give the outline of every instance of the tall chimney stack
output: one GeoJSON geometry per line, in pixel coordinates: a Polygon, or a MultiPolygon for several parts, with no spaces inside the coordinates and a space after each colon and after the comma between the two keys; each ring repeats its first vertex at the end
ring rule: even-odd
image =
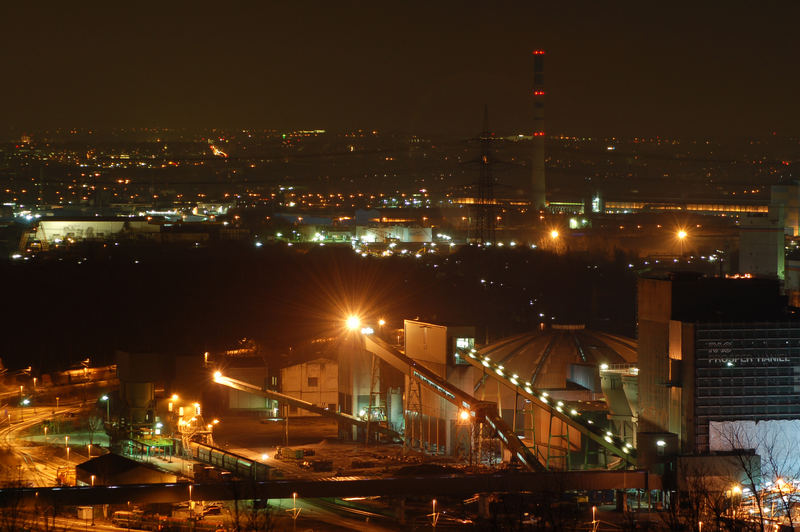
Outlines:
{"type": "Polygon", "coordinates": [[[545,140],[544,117],[544,99],[545,95],[544,82],[544,50],[535,50],[533,54],[534,58],[534,80],[533,84],[534,114],[533,148],[532,155],[531,208],[537,211],[546,207],[545,166],[545,140]]]}

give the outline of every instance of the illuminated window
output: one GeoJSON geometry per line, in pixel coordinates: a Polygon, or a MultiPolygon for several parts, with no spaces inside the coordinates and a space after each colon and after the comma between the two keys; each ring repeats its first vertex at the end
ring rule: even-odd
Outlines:
{"type": "Polygon", "coordinates": [[[468,364],[468,362],[461,357],[458,350],[469,350],[473,348],[475,343],[474,338],[456,338],[456,345],[457,351],[454,355],[454,359],[456,364],[468,364]]]}
{"type": "Polygon", "coordinates": [[[312,388],[317,387],[318,387],[318,377],[308,377],[307,380],[307,386],[312,388]]]}

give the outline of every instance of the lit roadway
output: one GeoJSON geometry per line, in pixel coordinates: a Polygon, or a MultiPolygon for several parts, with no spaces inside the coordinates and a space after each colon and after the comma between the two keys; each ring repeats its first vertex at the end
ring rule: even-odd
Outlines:
{"type": "MultiPolygon", "coordinates": [[[[20,408],[24,408],[24,420],[10,424],[10,417],[0,420],[0,446],[9,451],[19,459],[19,475],[14,479],[35,486],[51,486],[56,484],[56,474],[58,467],[75,465],[65,459],[52,456],[46,457],[40,457],[38,452],[46,448],[17,439],[17,433],[48,420],[55,416],[79,410],[79,406],[70,406],[60,409],[53,414],[53,406],[42,406],[37,408],[36,415],[32,407],[18,407],[14,409],[9,409],[9,414],[18,415],[20,408]]],[[[51,441],[55,443],[60,435],[53,435],[51,441]]]]}

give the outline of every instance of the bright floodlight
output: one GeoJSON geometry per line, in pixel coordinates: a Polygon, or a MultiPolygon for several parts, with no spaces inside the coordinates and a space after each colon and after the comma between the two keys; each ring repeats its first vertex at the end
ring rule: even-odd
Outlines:
{"type": "Polygon", "coordinates": [[[559,237],[559,233],[558,231],[554,229],[555,230],[551,230],[550,235],[552,239],[555,239],[559,237]]]}
{"type": "Polygon", "coordinates": [[[355,330],[359,328],[360,326],[360,319],[356,316],[352,315],[347,318],[346,323],[347,328],[351,330],[355,330]]]}
{"type": "Polygon", "coordinates": [[[678,240],[679,239],[685,239],[687,236],[687,232],[684,230],[679,230],[677,233],[678,240]]]}
{"type": "Polygon", "coordinates": [[[462,421],[466,421],[469,420],[470,414],[467,410],[461,410],[459,414],[459,416],[462,421]]]}
{"type": "Polygon", "coordinates": [[[108,396],[107,395],[103,395],[100,399],[103,401],[107,401],[108,400],[108,396]]]}
{"type": "Polygon", "coordinates": [[[222,378],[222,374],[220,371],[216,371],[214,374],[214,378],[215,380],[219,380],[222,378]]]}
{"type": "Polygon", "coordinates": [[[386,322],[384,319],[379,319],[378,323],[380,327],[381,326],[383,326],[387,323],[386,322]]]}

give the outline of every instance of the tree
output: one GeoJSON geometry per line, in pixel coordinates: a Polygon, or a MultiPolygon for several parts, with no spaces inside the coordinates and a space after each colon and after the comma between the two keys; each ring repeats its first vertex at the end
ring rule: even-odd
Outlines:
{"type": "Polygon", "coordinates": [[[728,450],[733,451],[732,457],[738,465],[746,484],[747,488],[751,491],[757,511],[758,519],[758,525],[756,529],[761,532],[765,532],[763,509],[763,493],[761,489],[761,481],[762,477],[761,462],[755,450],[759,448],[759,442],[754,432],[746,430],[742,424],[730,422],[711,426],[712,436],[716,437],[728,450]]]}
{"type": "Polygon", "coordinates": [[[90,445],[93,445],[93,439],[95,433],[100,431],[104,426],[102,418],[91,416],[88,421],[88,427],[90,434],[90,445]]]}

